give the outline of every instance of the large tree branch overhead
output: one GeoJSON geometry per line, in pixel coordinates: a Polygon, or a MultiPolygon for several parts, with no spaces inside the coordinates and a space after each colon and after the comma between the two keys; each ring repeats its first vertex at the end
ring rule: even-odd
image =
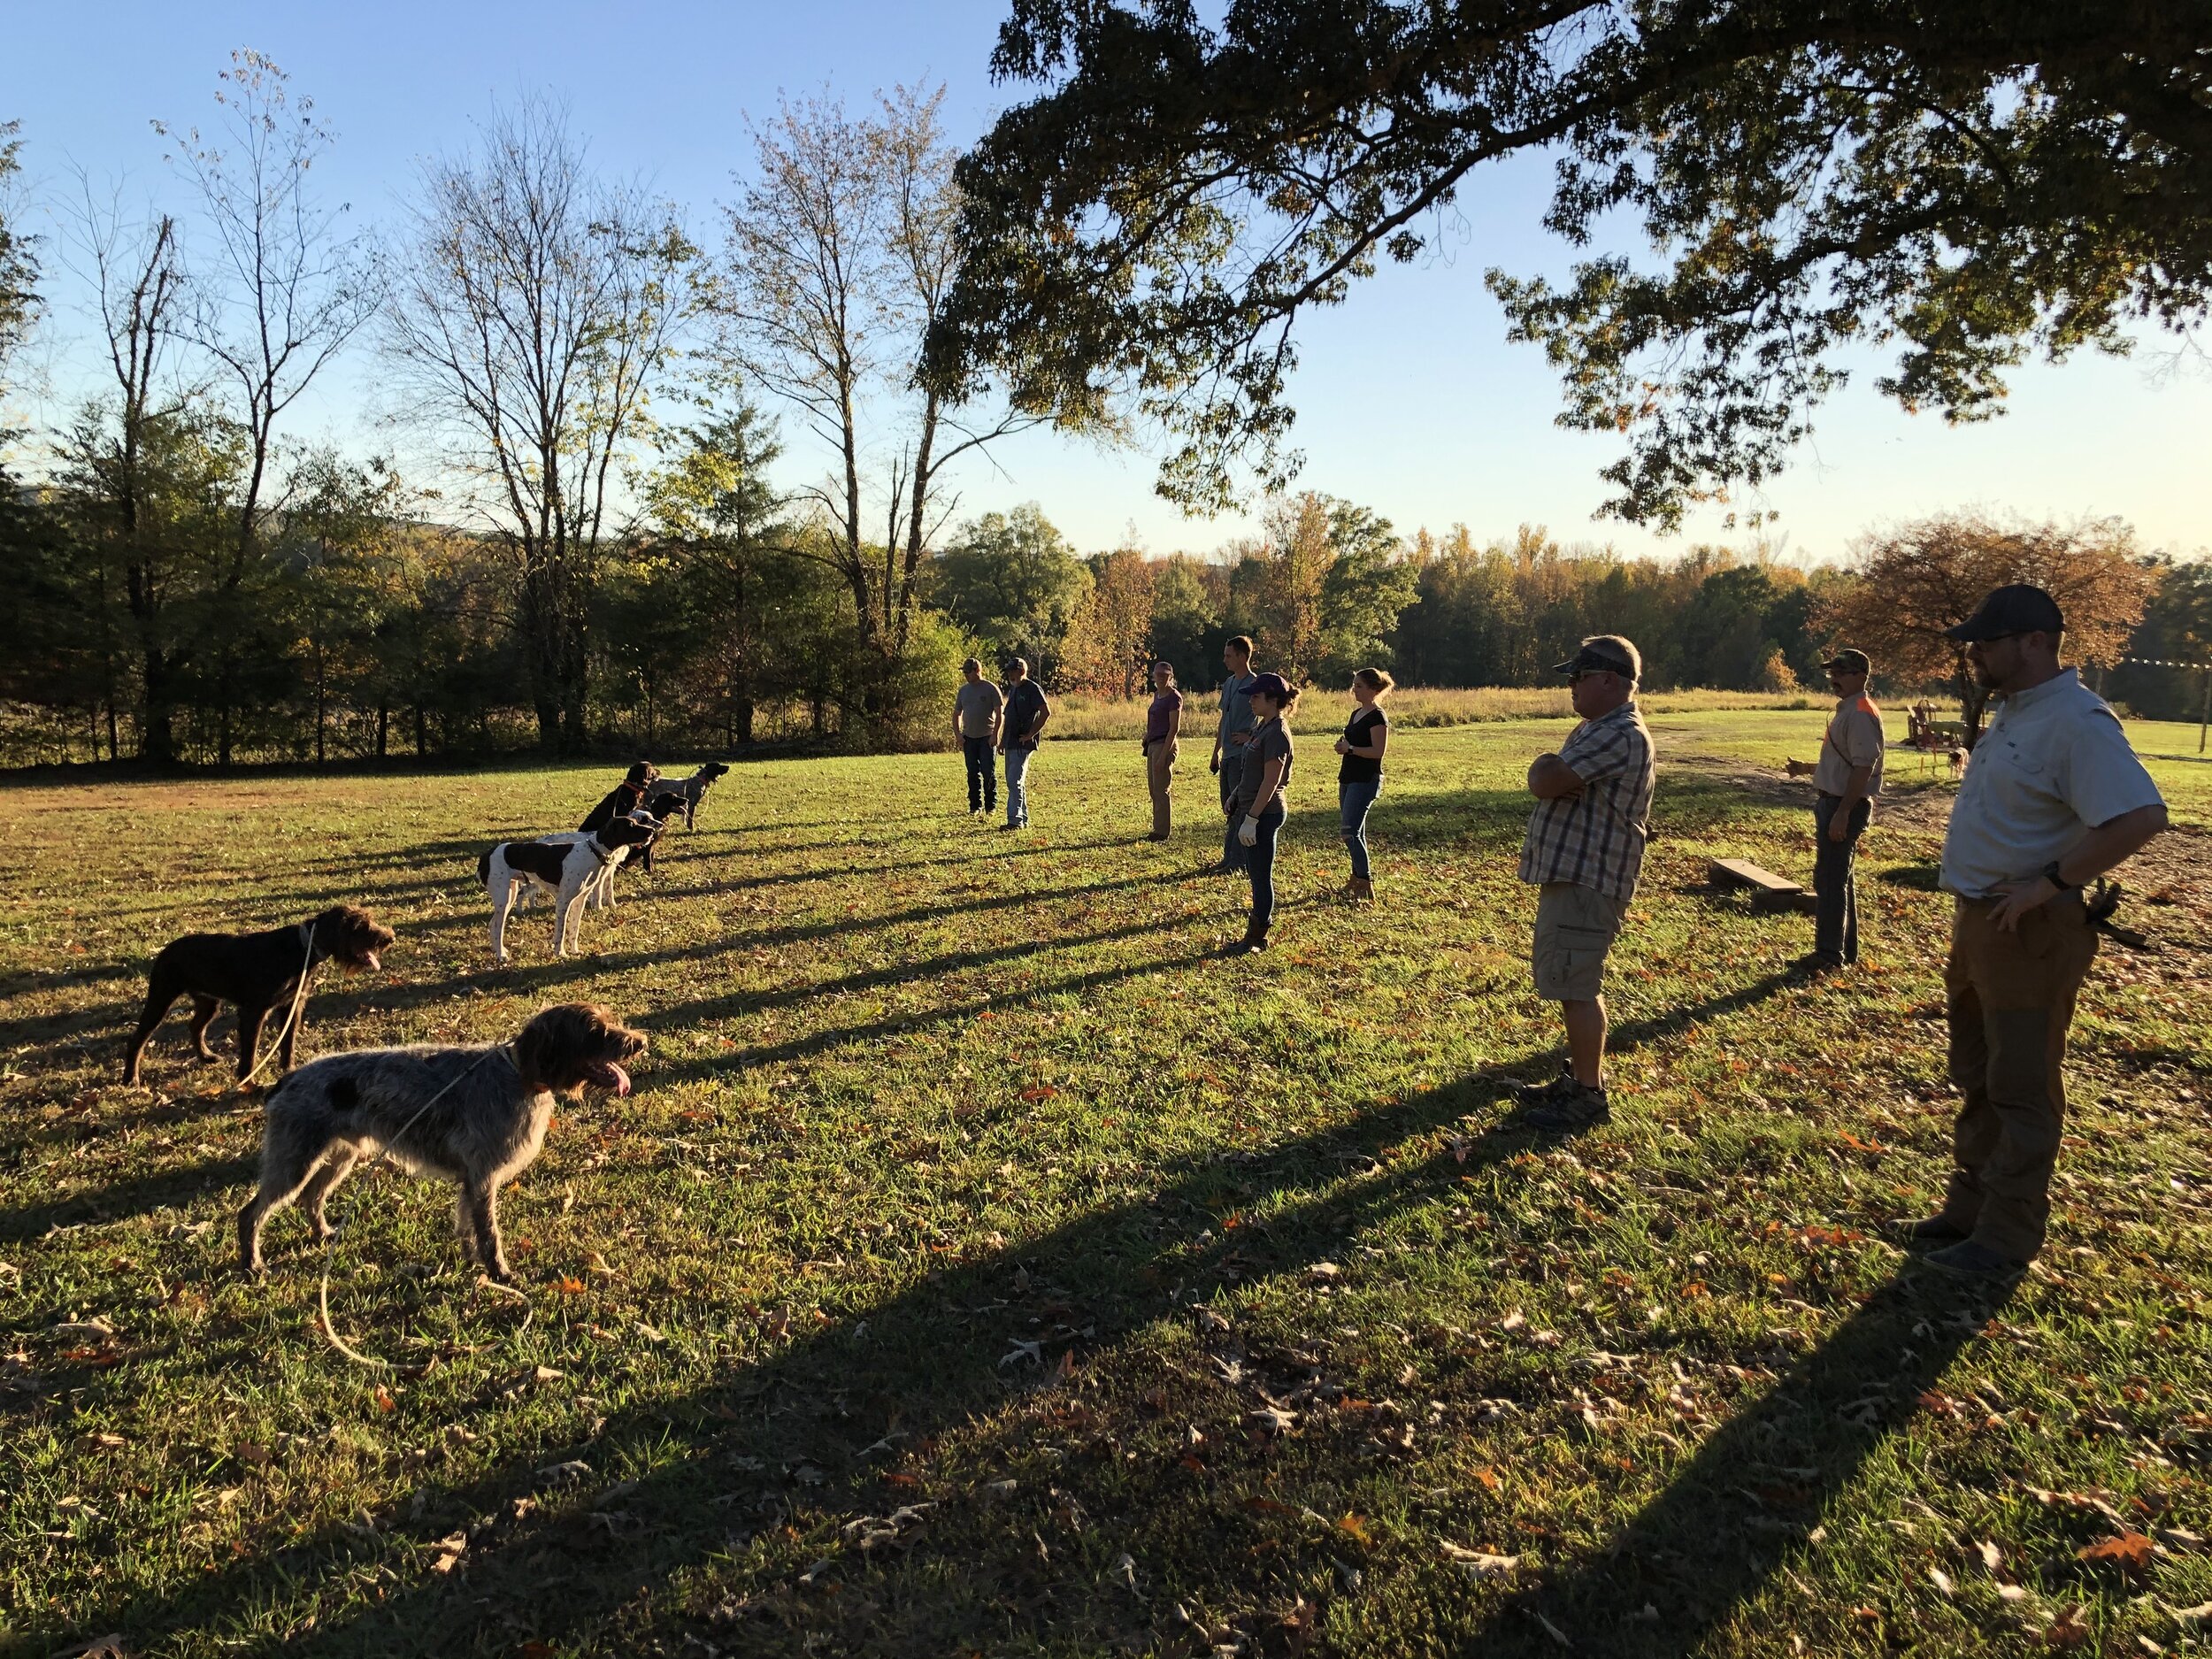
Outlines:
{"type": "Polygon", "coordinates": [[[965,258],[932,332],[926,372],[946,391],[1003,375],[1022,411],[1073,426],[1147,420],[1168,438],[1161,492],[1194,509],[1216,509],[1289,476],[1291,326],[1310,307],[1340,303],[1382,257],[1410,261],[1432,242],[1432,223],[1486,160],[1540,150],[1560,163],[1548,227],[1594,251],[1563,286],[1491,273],[1515,337],[1541,345],[1563,377],[1563,426],[1624,434],[1609,511],[1659,526],[1774,472],[1841,375],[1835,354],[1855,342],[1894,354],[1880,388],[1905,405],[1970,420],[1997,412],[2007,370],[2030,354],[2124,349],[2131,320],[2183,329],[2202,319],[2212,280],[2212,9],[2199,0],[1479,0],[1454,6],[1356,0],[1232,7],[1212,29],[1182,0],[1014,0],[994,67],[1041,90],[1006,112],[960,167],[965,258]],[[1644,249],[1594,247],[1624,211],[1642,220],[1644,249]]]}

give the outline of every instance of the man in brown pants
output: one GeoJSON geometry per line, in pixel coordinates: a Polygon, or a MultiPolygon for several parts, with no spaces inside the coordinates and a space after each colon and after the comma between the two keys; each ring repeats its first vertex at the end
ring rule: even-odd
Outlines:
{"type": "Polygon", "coordinates": [[[2077,995],[2097,948],[2079,889],[2137,851],[2167,826],[2166,808],[2109,708],[2058,662],[2064,619],[2057,604],[2043,589],[2020,584],[1993,590],[1972,617],[1952,629],[1979,681],[2001,699],[1972,757],[1947,831],[1939,882],[1955,896],[1953,939],[1946,975],[1950,1078],[1962,1097],[1955,1126],[1955,1168],[1941,1211],[1907,1228],[1913,1241],[1944,1246],[1924,1258],[1931,1265],[1976,1278],[2001,1279],[2020,1271],[2042,1247],[2064,1116],[2062,1064],[2077,995]]]}

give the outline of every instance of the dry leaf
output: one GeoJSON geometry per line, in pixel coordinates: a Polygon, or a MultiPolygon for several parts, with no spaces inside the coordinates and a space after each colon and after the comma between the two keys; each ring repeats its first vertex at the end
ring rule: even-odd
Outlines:
{"type": "Polygon", "coordinates": [[[373,1398],[378,1409],[381,1412],[388,1413],[396,1411],[397,1402],[388,1388],[380,1384],[374,1390],[373,1398]]]}
{"type": "Polygon", "coordinates": [[[1333,1282],[1340,1278],[1342,1270],[1338,1264],[1325,1260],[1310,1264],[1305,1272],[1305,1279],[1309,1283],[1324,1284],[1333,1282]]]}
{"type": "Polygon", "coordinates": [[[455,1532],[438,1541],[435,1547],[439,1554],[431,1564],[431,1571],[441,1574],[449,1574],[461,1563],[468,1545],[467,1532],[463,1531],[455,1532]]]}
{"type": "Polygon", "coordinates": [[[1947,1597],[1955,1596],[1956,1588],[1954,1580],[1940,1569],[1930,1568],[1927,1572],[1930,1581],[1939,1592],[1947,1597]]]}
{"type": "Polygon", "coordinates": [[[1440,1546],[1446,1559],[1476,1577],[1508,1576],[1518,1568],[1522,1558],[1517,1555],[1505,1555],[1471,1549],[1444,1540],[1440,1546]]]}
{"type": "Polygon", "coordinates": [[[2082,1617],[2083,1607],[2078,1602],[2064,1609],[2052,1624],[2043,1633],[2042,1639],[2047,1646],[2062,1648],[2073,1648],[2088,1644],[2093,1638],[2093,1632],[2082,1617]]]}
{"type": "Polygon", "coordinates": [[[1999,1547],[1993,1541],[1985,1540],[1978,1543],[1977,1548],[1985,1570],[1993,1574],[1999,1570],[2002,1561],[2002,1554],[1999,1547]]]}
{"type": "Polygon", "coordinates": [[[1356,1513],[1348,1512],[1336,1522],[1336,1526],[1348,1536],[1363,1544],[1372,1543],[1371,1538],[1367,1530],[1364,1517],[1356,1513]]]}
{"type": "Polygon", "coordinates": [[[2093,1564],[2112,1564],[2130,1573],[2139,1573],[2147,1570],[2152,1563],[2155,1547],[2148,1535],[2131,1531],[2116,1537],[2088,1545],[2077,1551],[2077,1559],[2093,1564]]]}

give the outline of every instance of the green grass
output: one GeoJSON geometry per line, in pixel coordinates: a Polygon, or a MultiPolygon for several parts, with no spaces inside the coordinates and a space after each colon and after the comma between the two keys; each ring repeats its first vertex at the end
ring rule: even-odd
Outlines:
{"type": "MultiPolygon", "coordinates": [[[[119,1632],[131,1654],[1851,1654],[2171,1650],[2197,1640],[2176,1615],[2212,1600],[2205,1460],[2212,1446],[2203,839],[2169,836],[2139,875],[2160,955],[2108,955],[2084,996],[2052,1248],[2008,1301],[1909,1271],[1876,1224],[1927,1206],[1946,1167],[1939,975],[1946,902],[1930,887],[1944,795],[1902,762],[1862,867],[1869,965],[1813,987],[1781,977],[1809,929],[1701,891],[1707,856],[1734,852],[1807,876],[1809,813],[1747,765],[1813,749],[1817,713],[1663,715],[1659,833],[1616,965],[1616,1121],[1568,1146],[1502,1128],[1505,1085],[1556,1064],[1553,1017],[1525,988],[1529,895],[1514,879],[1526,759],[1565,728],[1542,722],[1404,733],[1374,825],[1381,904],[1343,909],[1326,747],[1308,744],[1283,862],[1288,907],[1263,969],[1207,955],[1241,927],[1242,887],[1194,876],[1219,834],[1202,770],[1187,767],[1176,840],[1150,847],[1139,762],[1127,743],[1048,744],[1033,770],[1036,829],[1009,837],[960,816],[957,760],[922,757],[740,767],[575,961],[549,962],[543,912],[520,924],[518,966],[492,971],[472,859],[494,838],[571,823],[603,788],[600,770],[397,780],[301,779],[0,791],[12,868],[0,902],[0,1651],[45,1654],[119,1632]],[[359,897],[400,932],[381,976],[324,982],[303,1048],[509,1035],[545,1001],[603,1000],[651,1034],[635,1096],[569,1110],[504,1209],[526,1308],[460,1271],[444,1192],[384,1171],[344,1189],[329,1292],[338,1329],[393,1371],[347,1363],[316,1333],[320,1255],[295,1213],[273,1223],[265,1281],[233,1275],[231,1218],[253,1175],[259,1115],[165,1026],[138,1090],[115,1081],[146,958],[177,931],[273,925],[359,897]],[[2159,1548],[2133,1569],[2077,1552],[2138,1529],[2159,1548]]],[[[2212,772],[2160,762],[2184,818],[2204,822],[2212,772]]]]}

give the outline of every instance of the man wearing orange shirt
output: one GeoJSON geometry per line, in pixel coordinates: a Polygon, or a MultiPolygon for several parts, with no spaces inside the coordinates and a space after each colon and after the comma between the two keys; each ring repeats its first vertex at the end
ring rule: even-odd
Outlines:
{"type": "Polygon", "coordinates": [[[1829,972],[1857,962],[1858,949],[1854,864],[1856,845],[1870,819],[1872,797],[1880,791],[1886,737],[1879,710],[1865,693],[1871,665],[1865,653],[1847,648],[1824,664],[1839,703],[1828,726],[1816,763],[1786,762],[1790,776],[1812,775],[1816,793],[1815,949],[1801,965],[1811,972],[1829,972]]]}

